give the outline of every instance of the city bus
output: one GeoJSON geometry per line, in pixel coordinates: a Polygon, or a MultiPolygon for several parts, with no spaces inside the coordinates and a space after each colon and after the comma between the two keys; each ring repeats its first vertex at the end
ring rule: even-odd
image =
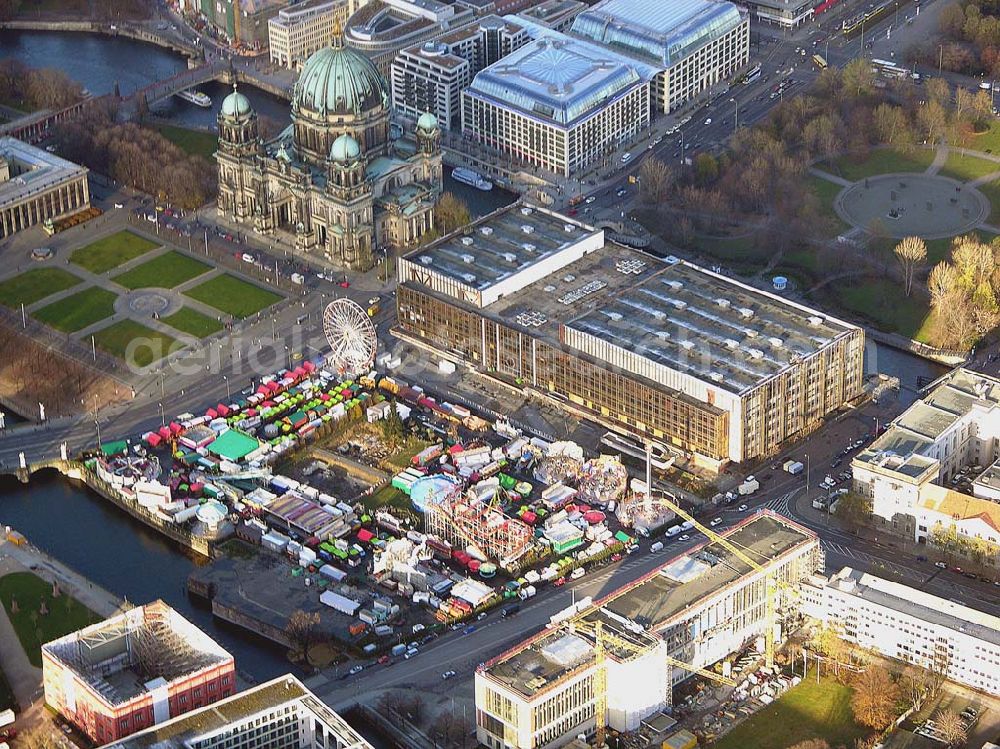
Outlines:
{"type": "Polygon", "coordinates": [[[757,64],[743,76],[742,82],[746,85],[750,84],[759,79],[761,75],[761,64],[757,64]]]}
{"type": "Polygon", "coordinates": [[[919,78],[918,74],[913,73],[908,69],[888,60],[874,59],[872,61],[873,70],[883,77],[900,79],[919,78]]]}
{"type": "Polygon", "coordinates": [[[827,69],[827,63],[825,59],[819,54],[812,55],[812,60],[819,70],[827,69]]]}

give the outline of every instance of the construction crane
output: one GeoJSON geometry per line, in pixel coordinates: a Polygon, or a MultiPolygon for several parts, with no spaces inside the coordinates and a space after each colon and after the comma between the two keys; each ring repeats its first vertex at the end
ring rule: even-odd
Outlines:
{"type": "MultiPolygon", "coordinates": [[[[643,633],[636,633],[636,637],[644,642],[633,641],[606,631],[601,621],[592,622],[584,619],[570,619],[565,626],[573,634],[588,634],[594,641],[595,668],[594,681],[595,711],[595,743],[597,747],[605,747],[607,720],[607,690],[606,649],[609,645],[627,654],[626,658],[630,660],[646,654],[658,646],[660,642],[643,633]]],[[[664,654],[663,658],[668,665],[682,669],[730,686],[737,686],[735,681],[709,670],[686,663],[664,654]]],[[[672,688],[672,679],[668,678],[668,688],[672,688]]]]}
{"type": "Polygon", "coordinates": [[[693,527],[710,539],[713,543],[717,543],[746,564],[752,569],[764,574],[765,584],[765,655],[766,667],[774,666],[774,654],[775,646],[774,630],[776,615],[776,593],[779,583],[774,577],[774,573],[753,559],[738,546],[708,527],[704,526],[700,522],[674,502],[663,496],[659,501],[686,521],[691,523],[693,527]]]}

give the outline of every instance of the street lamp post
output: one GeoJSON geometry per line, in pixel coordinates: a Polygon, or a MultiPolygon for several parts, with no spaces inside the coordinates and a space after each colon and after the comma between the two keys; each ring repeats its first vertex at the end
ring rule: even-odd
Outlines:
{"type": "Polygon", "coordinates": [[[226,384],[227,394],[227,402],[231,400],[231,395],[229,379],[227,375],[223,375],[223,378],[226,384]]]}
{"type": "Polygon", "coordinates": [[[808,493],[810,486],[810,473],[811,467],[809,454],[806,454],[806,492],[808,493]]]}
{"type": "Polygon", "coordinates": [[[739,102],[735,97],[731,97],[729,101],[735,104],[734,129],[734,135],[738,128],[739,102]]]}

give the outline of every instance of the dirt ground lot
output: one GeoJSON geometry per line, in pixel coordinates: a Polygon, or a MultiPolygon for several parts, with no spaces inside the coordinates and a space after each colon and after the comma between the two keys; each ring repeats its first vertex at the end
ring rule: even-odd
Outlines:
{"type": "Polygon", "coordinates": [[[928,738],[912,733],[912,729],[916,728],[926,719],[935,717],[939,711],[944,710],[958,713],[970,706],[979,711],[980,717],[970,734],[966,746],[977,749],[983,746],[985,742],[997,742],[1000,738],[1000,699],[993,697],[953,684],[945,684],[936,699],[928,701],[920,712],[913,716],[913,722],[904,723],[903,730],[896,733],[891,741],[886,745],[886,749],[941,749],[942,745],[928,738]]]}

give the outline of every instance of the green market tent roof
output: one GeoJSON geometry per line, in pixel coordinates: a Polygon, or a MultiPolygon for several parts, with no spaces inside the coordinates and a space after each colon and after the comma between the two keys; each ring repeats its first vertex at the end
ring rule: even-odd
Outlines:
{"type": "Polygon", "coordinates": [[[238,461],[260,447],[259,440],[235,429],[229,429],[212,442],[207,448],[210,453],[234,462],[238,461]]]}

